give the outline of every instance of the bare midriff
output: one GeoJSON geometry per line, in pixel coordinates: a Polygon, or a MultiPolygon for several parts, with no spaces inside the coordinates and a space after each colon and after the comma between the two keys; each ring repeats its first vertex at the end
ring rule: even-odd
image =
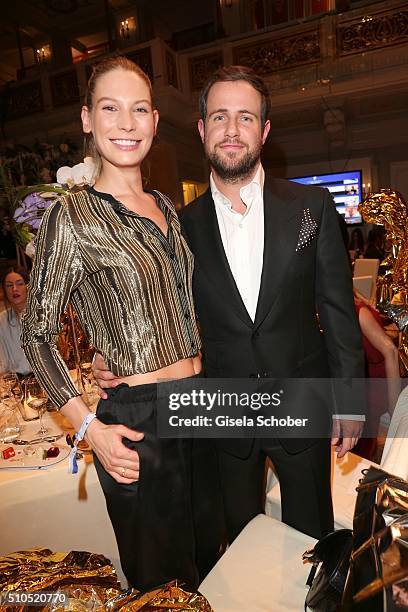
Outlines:
{"type": "Polygon", "coordinates": [[[130,386],[134,386],[146,384],[157,383],[186,378],[197,375],[201,372],[202,366],[200,355],[181,360],[155,371],[118,378],[120,382],[125,383],[130,386]]]}

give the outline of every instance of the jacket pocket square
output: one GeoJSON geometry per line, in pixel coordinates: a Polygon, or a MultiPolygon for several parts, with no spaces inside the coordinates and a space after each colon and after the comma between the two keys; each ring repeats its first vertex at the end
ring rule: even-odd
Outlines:
{"type": "Polygon", "coordinates": [[[303,210],[303,214],[301,224],[296,250],[296,252],[300,251],[309,246],[317,234],[318,225],[315,219],[312,218],[309,208],[303,210]]]}

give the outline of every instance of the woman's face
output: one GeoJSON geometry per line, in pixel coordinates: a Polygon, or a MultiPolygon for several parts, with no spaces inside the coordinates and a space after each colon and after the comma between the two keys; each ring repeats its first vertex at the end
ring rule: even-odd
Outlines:
{"type": "Polygon", "coordinates": [[[92,132],[97,150],[101,156],[103,165],[109,164],[121,168],[139,166],[149,151],[156,131],[159,116],[157,110],[153,110],[149,87],[141,77],[133,72],[119,68],[110,71],[99,78],[96,83],[95,91],[93,95],[93,106],[91,110],[84,106],[82,110],[83,129],[85,133],[92,132]]]}
{"type": "Polygon", "coordinates": [[[4,283],[6,298],[12,307],[21,307],[25,306],[27,297],[27,287],[24,280],[20,274],[11,272],[6,276],[4,283]]]}

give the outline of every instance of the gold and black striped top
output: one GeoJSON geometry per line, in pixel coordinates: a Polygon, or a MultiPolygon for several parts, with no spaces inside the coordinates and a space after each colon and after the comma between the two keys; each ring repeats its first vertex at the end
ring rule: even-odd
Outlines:
{"type": "Polygon", "coordinates": [[[181,234],[180,224],[171,201],[158,191],[151,191],[168,222],[168,236],[163,234],[154,222],[131,211],[110,195],[89,188],[59,199],[46,211],[37,235],[35,261],[29,284],[27,310],[23,320],[22,345],[35,374],[57,407],[61,407],[71,398],[79,394],[56,347],[56,339],[60,329],[60,317],[70,300],[91,343],[102,354],[108,366],[115,375],[124,376],[153,371],[197,354],[200,344],[192,297],[193,256],[181,234]]]}

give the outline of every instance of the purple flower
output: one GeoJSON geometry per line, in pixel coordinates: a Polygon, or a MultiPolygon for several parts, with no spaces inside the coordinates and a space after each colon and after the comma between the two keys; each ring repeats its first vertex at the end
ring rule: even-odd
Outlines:
{"type": "Polygon", "coordinates": [[[38,193],[34,192],[25,197],[22,203],[26,208],[46,208],[47,206],[45,200],[38,193]]]}
{"type": "Polygon", "coordinates": [[[18,220],[18,217],[24,214],[25,212],[25,210],[21,206],[17,208],[14,213],[14,219],[18,220]]]}
{"type": "Polygon", "coordinates": [[[43,198],[38,192],[34,192],[28,195],[20,202],[20,206],[16,210],[14,214],[14,219],[19,223],[25,223],[37,230],[40,224],[43,211],[50,205],[54,198],[43,198]]]}
{"type": "Polygon", "coordinates": [[[30,226],[34,229],[38,229],[40,226],[42,219],[41,217],[37,217],[30,222],[30,226]]]}

